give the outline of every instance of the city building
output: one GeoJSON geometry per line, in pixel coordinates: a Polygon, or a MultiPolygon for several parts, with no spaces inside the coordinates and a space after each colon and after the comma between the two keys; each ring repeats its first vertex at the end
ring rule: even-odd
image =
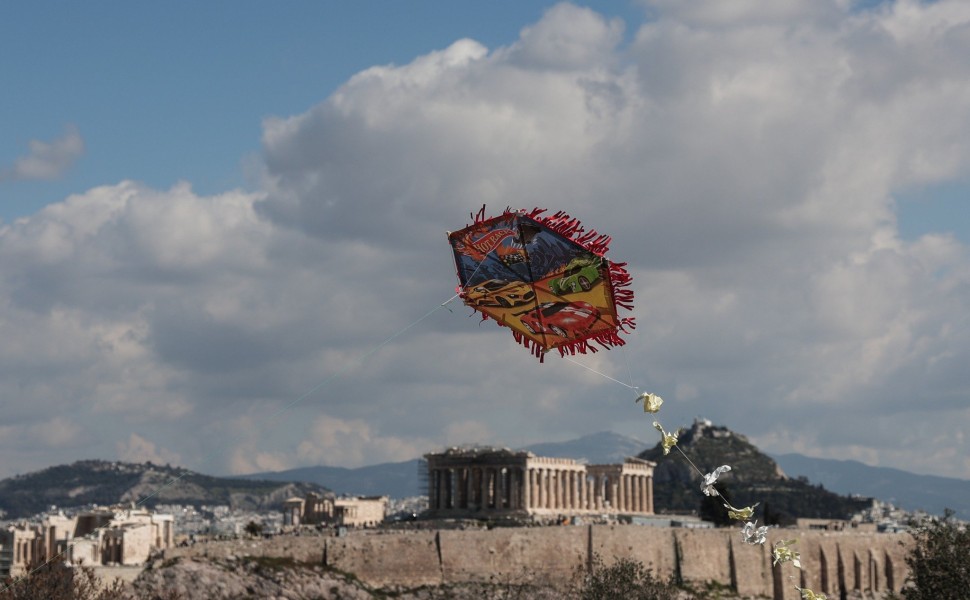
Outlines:
{"type": "Polygon", "coordinates": [[[317,494],[311,492],[304,498],[293,497],[284,502],[284,525],[288,526],[324,524],[351,527],[373,527],[383,522],[389,498],[383,496],[334,498],[317,494]]]}
{"type": "Polygon", "coordinates": [[[0,529],[0,576],[20,576],[28,572],[30,566],[50,561],[57,561],[72,565],[136,565],[144,563],[152,552],[174,546],[174,519],[172,515],[155,513],[144,509],[114,509],[100,508],[83,512],[74,517],[68,517],[61,513],[46,516],[39,525],[23,522],[0,529]]]}

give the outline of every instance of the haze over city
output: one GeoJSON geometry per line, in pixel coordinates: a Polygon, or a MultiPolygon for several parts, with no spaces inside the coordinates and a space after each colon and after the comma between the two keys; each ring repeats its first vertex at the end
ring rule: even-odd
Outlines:
{"type": "Polygon", "coordinates": [[[0,53],[5,71],[0,118],[0,478],[82,458],[170,463],[213,474],[238,474],[315,465],[355,466],[407,460],[448,445],[474,443],[518,447],[611,430],[655,445],[658,435],[633,399],[643,390],[665,398],[660,419],[671,429],[701,416],[747,436],[765,452],[847,459],[923,473],[969,479],[970,279],[968,184],[970,148],[970,4],[960,1],[720,0],[607,2],[217,3],[126,4],[11,3],[0,7],[0,53]],[[484,204],[492,216],[507,208],[563,210],[613,239],[609,259],[629,263],[638,326],[622,348],[539,364],[509,333],[452,299],[457,279],[445,232],[461,229],[484,204]]]}

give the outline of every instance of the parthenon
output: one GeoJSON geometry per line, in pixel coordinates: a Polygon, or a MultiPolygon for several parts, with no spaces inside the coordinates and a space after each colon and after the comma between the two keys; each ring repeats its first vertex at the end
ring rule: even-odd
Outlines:
{"type": "Polygon", "coordinates": [[[491,448],[452,448],[443,452],[427,454],[429,510],[432,517],[451,517],[492,515],[501,516],[612,514],[653,515],[653,470],[655,463],[635,458],[626,458],[622,464],[588,465],[566,458],[539,457],[530,452],[491,448]]]}

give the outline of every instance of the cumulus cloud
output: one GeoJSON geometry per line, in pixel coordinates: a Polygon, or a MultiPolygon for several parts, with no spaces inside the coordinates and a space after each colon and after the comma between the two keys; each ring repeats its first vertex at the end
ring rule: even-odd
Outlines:
{"type": "Polygon", "coordinates": [[[297,455],[301,461],[310,464],[336,465],[356,467],[366,465],[368,461],[389,462],[401,462],[415,457],[426,451],[429,446],[429,439],[405,439],[392,434],[379,435],[369,423],[361,419],[343,419],[321,414],[315,419],[309,431],[308,437],[300,443],[297,449],[297,455]]]}
{"type": "Polygon", "coordinates": [[[69,125],[62,136],[49,142],[30,140],[28,154],[17,159],[12,166],[5,168],[0,168],[0,181],[9,180],[45,180],[56,179],[63,175],[81,156],[84,152],[84,142],[76,126],[69,125]]]}
{"type": "Polygon", "coordinates": [[[160,464],[168,464],[179,465],[182,459],[178,454],[165,449],[156,447],[154,443],[133,432],[126,441],[118,442],[116,446],[118,459],[125,462],[140,463],[150,462],[160,464]]]}
{"type": "MultiPolygon", "coordinates": [[[[94,188],[0,229],[0,392],[19,401],[4,410],[5,427],[32,427],[55,413],[78,427],[62,449],[136,452],[148,438],[210,472],[270,470],[311,464],[356,465],[405,460],[445,445],[472,442],[519,446],[609,429],[650,440],[650,423],[636,420],[635,395],[599,373],[665,396],[664,422],[672,428],[700,415],[735,428],[768,450],[847,458],[970,478],[966,456],[970,281],[967,247],[949,234],[900,238],[895,197],[908,186],[954,180],[970,165],[970,68],[965,60],[970,9],[960,2],[899,3],[858,11],[837,0],[722,5],[657,1],[646,22],[622,24],[568,3],[554,7],[507,47],[489,49],[467,38],[402,65],[365,69],[307,112],[265,120],[260,190],[199,196],[185,183],[160,191],[131,181],[94,188]],[[614,238],[611,257],[628,263],[636,282],[638,328],[626,347],[585,357],[539,365],[501,329],[451,302],[456,279],[444,232],[460,228],[483,203],[494,214],[507,207],[564,209],[614,238]]],[[[15,447],[10,429],[0,429],[0,451],[18,465],[38,462],[15,447]]]]}

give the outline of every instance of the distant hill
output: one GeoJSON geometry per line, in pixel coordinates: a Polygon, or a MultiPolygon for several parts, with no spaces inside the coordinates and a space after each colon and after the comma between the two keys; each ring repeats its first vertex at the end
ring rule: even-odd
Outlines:
{"type": "Polygon", "coordinates": [[[570,458],[592,464],[614,464],[622,462],[626,457],[635,457],[650,446],[646,443],[636,439],[611,432],[600,432],[564,442],[542,443],[531,445],[523,448],[539,456],[562,458],[570,458]]]}
{"type": "Polygon", "coordinates": [[[843,494],[856,494],[878,498],[910,511],[922,510],[932,514],[942,514],[946,508],[954,510],[957,518],[970,521],[970,480],[915,474],[897,469],[882,467],[872,467],[856,461],[812,458],[797,454],[784,454],[774,456],[787,475],[804,477],[818,483],[835,492],[843,494]]]}
{"type": "Polygon", "coordinates": [[[284,500],[293,496],[303,497],[309,491],[326,492],[326,488],[313,484],[221,478],[204,475],[178,467],[93,460],[84,460],[6,479],[0,481],[0,511],[5,512],[8,519],[24,518],[49,509],[51,505],[70,507],[92,504],[109,505],[143,501],[142,506],[153,507],[158,504],[211,505],[226,505],[241,509],[259,509],[280,508],[284,500]]]}
{"type": "Polygon", "coordinates": [[[259,479],[273,481],[294,481],[310,483],[325,486],[338,495],[379,496],[385,495],[394,498],[405,498],[428,494],[423,484],[426,479],[426,467],[423,459],[413,459],[405,462],[386,463],[356,468],[351,468],[324,466],[304,467],[275,472],[265,472],[239,476],[243,479],[259,479]]]}
{"type": "MultiPolygon", "coordinates": [[[[790,479],[772,458],[762,453],[744,436],[702,420],[697,420],[690,429],[680,433],[678,447],[705,474],[722,465],[730,465],[732,470],[718,479],[717,489],[737,508],[760,503],[757,515],[767,524],[792,524],[795,518],[847,518],[870,504],[865,499],[842,496],[804,479],[790,479]]],[[[676,448],[665,457],[659,441],[656,446],[641,453],[640,457],[657,463],[654,478],[655,512],[691,512],[716,521],[724,514],[720,501],[700,494],[701,477],[676,448]]]]}

